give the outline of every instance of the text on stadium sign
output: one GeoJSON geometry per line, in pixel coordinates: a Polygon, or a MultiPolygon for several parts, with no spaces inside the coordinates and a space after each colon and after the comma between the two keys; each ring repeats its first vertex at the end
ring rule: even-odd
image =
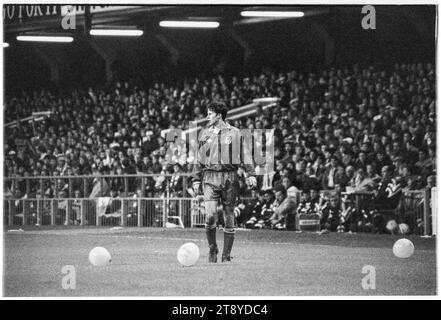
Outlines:
{"type": "MultiPolygon", "coordinates": [[[[74,14],[83,14],[85,10],[85,6],[57,5],[5,5],[3,8],[3,19],[7,22],[11,22],[17,20],[25,20],[43,17],[65,16],[67,13],[74,14]]],[[[90,6],[90,13],[96,13],[123,10],[137,7],[135,6],[90,6]]]]}

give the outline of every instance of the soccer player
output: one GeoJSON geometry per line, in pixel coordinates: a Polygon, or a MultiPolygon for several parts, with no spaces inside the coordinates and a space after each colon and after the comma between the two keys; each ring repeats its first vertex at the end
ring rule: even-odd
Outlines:
{"type": "Polygon", "coordinates": [[[224,210],[224,245],[222,255],[222,262],[231,261],[231,252],[235,235],[235,227],[234,208],[238,195],[239,186],[237,170],[242,163],[248,185],[251,189],[257,185],[248,145],[246,145],[239,129],[232,126],[225,121],[228,109],[225,104],[220,102],[213,102],[207,108],[208,125],[199,133],[199,149],[197,161],[193,167],[193,189],[198,192],[202,184],[205,207],[207,217],[206,222],[206,233],[209,249],[208,261],[216,264],[219,251],[216,242],[216,227],[218,219],[217,204],[223,204],[224,210]]]}

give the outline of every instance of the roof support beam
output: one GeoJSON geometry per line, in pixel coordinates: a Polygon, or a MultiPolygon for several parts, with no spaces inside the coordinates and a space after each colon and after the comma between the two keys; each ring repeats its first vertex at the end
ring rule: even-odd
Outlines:
{"type": "Polygon", "coordinates": [[[327,66],[331,65],[334,62],[335,58],[335,42],[332,36],[331,37],[325,26],[321,23],[314,21],[313,23],[312,21],[312,26],[324,44],[324,52],[325,62],[327,66]]]}
{"type": "Polygon", "coordinates": [[[173,65],[177,65],[180,55],[180,53],[179,52],[167,38],[164,34],[160,33],[158,33],[154,35],[163,46],[167,49],[171,56],[171,60],[173,65]]]}
{"type": "Polygon", "coordinates": [[[235,42],[239,44],[243,50],[244,56],[244,64],[245,66],[247,62],[254,52],[254,49],[250,46],[248,42],[243,39],[239,34],[231,28],[227,30],[227,32],[235,42]]]}
{"type": "Polygon", "coordinates": [[[49,57],[48,53],[41,49],[36,46],[34,46],[35,49],[38,55],[42,58],[49,68],[50,70],[50,78],[51,82],[55,83],[57,86],[60,85],[60,67],[55,58],[50,56],[49,57]]]}
{"type": "Polygon", "coordinates": [[[92,37],[89,42],[92,48],[102,57],[105,62],[105,69],[106,79],[108,83],[112,80],[112,65],[115,61],[117,57],[117,55],[115,51],[104,47],[95,40],[92,37]]]}

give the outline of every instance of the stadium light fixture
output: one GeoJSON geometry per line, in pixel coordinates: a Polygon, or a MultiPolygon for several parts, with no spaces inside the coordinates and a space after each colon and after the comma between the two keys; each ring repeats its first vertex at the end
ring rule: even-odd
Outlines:
{"type": "Polygon", "coordinates": [[[214,28],[218,28],[220,24],[219,22],[215,21],[175,21],[163,20],[165,21],[160,21],[159,25],[162,27],[171,28],[209,28],[207,29],[214,28]]]}
{"type": "Polygon", "coordinates": [[[9,47],[9,43],[5,42],[3,42],[3,46],[2,44],[3,48],[5,48],[9,47]]]}
{"type": "Polygon", "coordinates": [[[285,17],[287,18],[302,17],[304,16],[304,12],[300,11],[259,11],[245,10],[241,12],[241,16],[246,17],[285,17]]]}
{"type": "Polygon", "coordinates": [[[90,35],[95,36],[142,36],[143,34],[143,30],[135,29],[94,29],[90,30],[90,35]]]}
{"type": "Polygon", "coordinates": [[[73,42],[74,38],[70,36],[56,36],[28,35],[21,35],[16,37],[17,40],[20,41],[41,42],[53,42],[64,43],[68,43],[73,42]]]}

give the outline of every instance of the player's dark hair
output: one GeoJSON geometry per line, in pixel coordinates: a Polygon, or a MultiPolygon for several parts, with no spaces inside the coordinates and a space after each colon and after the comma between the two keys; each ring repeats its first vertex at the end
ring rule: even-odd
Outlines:
{"type": "Polygon", "coordinates": [[[225,120],[228,110],[227,105],[226,107],[225,103],[217,101],[218,102],[213,102],[208,105],[207,110],[211,110],[217,114],[221,114],[222,120],[225,120]]]}

